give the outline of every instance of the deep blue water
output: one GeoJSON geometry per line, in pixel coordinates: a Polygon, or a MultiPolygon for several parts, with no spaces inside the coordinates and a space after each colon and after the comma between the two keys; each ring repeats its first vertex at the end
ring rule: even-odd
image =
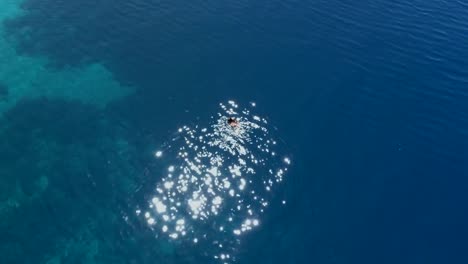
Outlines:
{"type": "Polygon", "coordinates": [[[234,98],[239,103],[256,102],[259,110],[274,123],[293,160],[287,179],[287,207],[272,208],[260,229],[247,236],[239,250],[237,263],[468,263],[468,56],[468,4],[462,1],[361,1],[337,0],[283,1],[77,0],[27,0],[23,3],[24,15],[6,21],[8,36],[17,40],[16,51],[26,56],[43,56],[50,59],[50,70],[102,62],[120,82],[137,88],[134,93],[101,109],[77,102],[43,99],[22,102],[5,114],[2,124],[1,172],[7,190],[18,181],[26,192],[34,193],[34,177],[47,174],[50,184],[43,196],[2,216],[0,252],[6,263],[45,263],[65,241],[77,240],[84,250],[70,250],[60,263],[200,263],[190,248],[167,255],[148,229],[131,214],[136,204],[144,200],[145,192],[153,187],[155,180],[148,176],[158,169],[153,163],[153,152],[179,125],[200,121],[213,112],[219,102],[234,98]],[[93,262],[86,256],[88,236],[100,240],[99,253],[93,262]]]}

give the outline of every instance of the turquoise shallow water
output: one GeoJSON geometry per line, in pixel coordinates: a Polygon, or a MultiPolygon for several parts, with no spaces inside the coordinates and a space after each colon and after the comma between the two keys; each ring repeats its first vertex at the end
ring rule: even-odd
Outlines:
{"type": "MultiPolygon", "coordinates": [[[[0,4],[0,263],[222,263],[214,257],[227,252],[240,263],[466,263],[467,228],[466,191],[468,132],[467,76],[468,54],[464,41],[468,31],[468,6],[461,1],[283,1],[229,1],[83,0],[3,0],[0,4]],[[209,145],[216,137],[193,138],[191,147],[181,136],[180,127],[206,136],[202,130],[219,110],[219,104],[231,99],[243,107],[256,102],[255,113],[269,121],[266,127],[278,144],[277,152],[290,158],[291,163],[282,183],[268,195],[269,204],[261,214],[257,206],[245,226],[236,226],[246,216],[223,208],[238,208],[227,201],[245,204],[253,195],[229,200],[230,188],[217,200],[222,188],[215,189],[205,222],[177,222],[178,218],[164,220],[164,213],[174,211],[181,196],[170,202],[169,174],[182,168],[196,170],[176,157],[181,147],[188,149],[190,161],[203,153],[242,166],[242,162],[209,145]],[[181,227],[207,234],[207,238],[189,236],[191,241],[172,237],[174,233],[183,237],[181,227]],[[194,150],[194,145],[207,147],[207,152],[194,150]],[[173,233],[164,233],[164,222],[173,233]]],[[[256,181],[270,175],[267,169],[284,166],[283,159],[268,159],[266,163],[256,167],[256,181]]],[[[263,196],[264,181],[246,182],[247,189],[263,196]]],[[[192,201],[184,213],[203,203],[203,199],[191,197],[192,201]]],[[[222,174],[235,174],[238,170],[219,165],[222,174]]],[[[252,133],[253,139],[266,138],[263,133],[252,133]]],[[[200,168],[212,175],[214,170],[210,167],[200,168]]],[[[255,149],[255,158],[266,153],[255,149]]],[[[237,210],[249,214],[248,207],[237,210]]]]}
{"type": "MultiPolygon", "coordinates": [[[[0,110],[2,113],[8,110],[18,102],[24,99],[45,97],[50,98],[60,98],[72,100],[78,100],[84,103],[89,103],[101,107],[115,99],[120,98],[131,93],[132,89],[120,84],[114,79],[113,74],[106,69],[103,65],[96,63],[91,64],[81,67],[69,67],[65,69],[58,70],[47,67],[50,63],[46,56],[24,56],[18,53],[15,48],[16,42],[14,38],[9,38],[6,32],[4,23],[10,19],[24,15],[24,11],[21,8],[22,0],[9,0],[2,2],[2,7],[0,13],[0,19],[3,25],[0,31],[1,38],[0,43],[0,47],[2,51],[0,57],[1,62],[0,79],[3,86],[9,87],[8,96],[0,102],[0,110]]],[[[24,28],[24,34],[27,34],[28,29],[24,28]]]]}

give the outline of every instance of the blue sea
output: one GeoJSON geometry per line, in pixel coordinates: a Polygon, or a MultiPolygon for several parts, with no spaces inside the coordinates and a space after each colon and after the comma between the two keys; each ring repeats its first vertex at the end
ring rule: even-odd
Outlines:
{"type": "MultiPolygon", "coordinates": [[[[159,263],[178,264],[206,263],[325,264],[468,263],[468,3],[462,0],[438,1],[262,0],[194,0],[0,0],[0,263],[89,264],[159,263]],[[154,198],[159,183],[167,189],[173,188],[168,180],[175,167],[195,170],[176,157],[190,148],[194,157],[202,152],[178,134],[193,135],[192,127],[205,138],[203,127],[217,131],[213,122],[227,117],[219,113],[220,104],[254,109],[253,122],[263,120],[264,132],[237,135],[241,141],[248,134],[251,158],[273,151],[255,145],[258,140],[277,143],[278,159],[265,158],[259,164],[252,158],[256,169],[237,190],[239,203],[248,201],[242,191],[261,193],[264,186],[252,184],[286,162],[288,166],[278,185],[268,192],[267,206],[244,205],[256,212],[251,220],[232,232],[226,221],[229,196],[213,196],[211,212],[191,214],[193,224],[182,230],[178,219],[176,233],[166,236],[168,217],[152,218],[156,214],[170,209],[172,190],[159,199],[154,198]]],[[[240,148],[230,156],[219,150],[209,152],[226,161],[236,160],[246,150],[240,148]]],[[[196,197],[178,194],[176,199],[191,205],[177,212],[191,213],[196,197]]],[[[229,130],[227,123],[222,133],[242,132],[250,120],[239,117],[239,127],[229,130]]],[[[229,217],[239,217],[240,208],[229,212],[229,217]]],[[[228,170],[235,179],[238,170],[231,166],[228,170]]]]}

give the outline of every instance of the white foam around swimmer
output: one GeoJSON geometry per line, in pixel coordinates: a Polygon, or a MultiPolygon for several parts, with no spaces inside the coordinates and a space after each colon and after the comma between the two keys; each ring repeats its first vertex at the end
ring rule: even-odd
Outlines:
{"type": "Polygon", "coordinates": [[[193,127],[185,126],[178,129],[179,136],[171,142],[170,151],[166,150],[163,159],[161,150],[156,151],[155,155],[162,162],[170,161],[164,176],[156,186],[154,195],[149,203],[145,216],[149,226],[161,236],[166,236],[169,240],[185,241],[195,244],[203,240],[213,245],[213,256],[224,260],[233,253],[228,250],[238,243],[242,234],[260,226],[262,213],[269,206],[272,192],[280,185],[291,162],[289,158],[279,155],[281,150],[277,144],[277,139],[272,137],[268,123],[265,119],[251,113],[250,109],[242,109],[232,100],[225,104],[220,104],[220,112],[212,118],[211,125],[204,127],[197,126],[193,127]],[[232,116],[240,123],[235,127],[228,126],[227,120],[232,116]]]}

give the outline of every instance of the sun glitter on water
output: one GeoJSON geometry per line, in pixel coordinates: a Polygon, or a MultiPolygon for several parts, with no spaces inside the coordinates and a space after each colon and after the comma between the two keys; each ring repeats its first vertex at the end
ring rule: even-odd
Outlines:
{"type": "MultiPolygon", "coordinates": [[[[266,119],[251,113],[256,103],[250,103],[251,108],[241,109],[236,102],[230,100],[227,104],[221,103],[219,113],[212,117],[211,123],[204,128],[198,125],[194,127],[184,126],[178,129],[178,135],[167,151],[155,150],[155,157],[163,162],[169,161],[165,175],[156,185],[155,191],[145,210],[137,209],[136,213],[143,216],[149,227],[160,237],[195,244],[203,243],[212,247],[209,254],[225,263],[234,260],[233,251],[240,242],[242,235],[261,225],[261,216],[270,205],[273,192],[280,186],[291,163],[290,157],[281,155],[278,141],[272,135],[266,119]],[[228,124],[231,119],[236,119],[236,127],[228,124]]],[[[287,201],[283,201],[280,205],[284,205],[287,201]]]]}

